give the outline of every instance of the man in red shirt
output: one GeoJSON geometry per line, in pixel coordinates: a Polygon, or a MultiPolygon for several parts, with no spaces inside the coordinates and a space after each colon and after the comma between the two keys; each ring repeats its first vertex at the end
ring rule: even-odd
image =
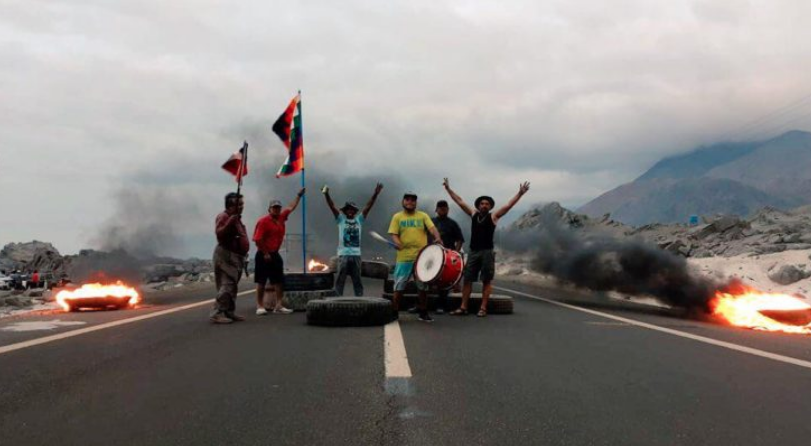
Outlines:
{"type": "Polygon", "coordinates": [[[255,229],[253,239],[256,243],[257,251],[255,258],[255,275],[257,303],[256,315],[267,315],[264,297],[266,284],[270,283],[274,287],[275,297],[274,314],[289,314],[293,311],[282,306],[284,283],[284,266],[282,257],[278,253],[284,239],[286,228],[285,224],[289,216],[297,207],[301,198],[306,191],[302,187],[295,200],[284,210],[280,201],[274,199],[269,206],[269,213],[258,220],[255,229]]]}
{"type": "Polygon", "coordinates": [[[235,315],[235,303],[238,285],[249,249],[249,243],[245,226],[240,219],[244,208],[244,201],[241,195],[232,192],[225,196],[225,210],[216,217],[215,230],[218,243],[213,256],[213,261],[217,294],[213,312],[209,321],[218,324],[229,324],[235,321],[241,321],[245,318],[235,315]]]}

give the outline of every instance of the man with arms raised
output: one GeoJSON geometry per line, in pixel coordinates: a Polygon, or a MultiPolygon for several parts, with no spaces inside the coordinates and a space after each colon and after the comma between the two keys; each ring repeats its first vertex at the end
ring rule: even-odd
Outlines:
{"type": "Polygon", "coordinates": [[[363,286],[361,276],[362,259],[361,254],[361,243],[362,227],[368,214],[372,208],[383,187],[382,183],[377,183],[373,194],[360,214],[357,216],[358,208],[352,201],[347,202],[341,209],[337,209],[329,193],[329,188],[325,186],[322,190],[328,206],[335,217],[338,228],[338,276],[336,280],[335,290],[338,296],[343,296],[347,273],[351,276],[353,284],[355,296],[363,296],[363,286]]]}
{"type": "Polygon", "coordinates": [[[238,285],[245,264],[246,256],[249,250],[249,243],[245,226],[241,221],[241,217],[244,207],[244,201],[241,195],[232,192],[225,196],[225,211],[216,216],[215,225],[215,232],[218,243],[213,254],[213,262],[217,295],[210,321],[217,324],[229,324],[235,321],[241,321],[245,318],[235,315],[235,303],[238,285]]]}
{"type": "Polygon", "coordinates": [[[289,204],[284,210],[280,201],[274,200],[270,202],[268,214],[260,218],[257,222],[253,238],[257,246],[257,252],[255,258],[255,275],[257,303],[256,315],[266,315],[268,311],[265,306],[265,289],[267,282],[274,286],[275,296],[274,314],[289,314],[293,311],[283,307],[284,273],[283,259],[278,252],[283,242],[286,229],[286,222],[289,216],[297,207],[301,198],[306,191],[302,187],[294,201],[289,204]]]}
{"type": "MultiPolygon", "coordinates": [[[[432,235],[436,243],[442,243],[442,238],[427,213],[417,210],[417,194],[408,191],[404,196],[402,202],[403,211],[397,213],[393,216],[388,231],[398,251],[394,273],[394,287],[393,306],[395,311],[399,311],[399,304],[409,279],[413,274],[415,261],[420,250],[428,244],[428,232],[432,235]]],[[[427,285],[415,279],[418,290],[418,309],[420,321],[429,322],[433,321],[427,310],[427,285]]]]}
{"type": "Polygon", "coordinates": [[[481,308],[476,316],[483,317],[487,316],[487,304],[492,291],[492,283],[495,273],[494,237],[496,226],[501,217],[507,214],[512,208],[529,189],[529,182],[525,182],[520,185],[518,193],[504,206],[493,213],[494,201],[490,196],[480,196],[474,203],[475,211],[458,195],[450,188],[448,179],[445,177],[443,184],[451,199],[472,219],[470,249],[464,271],[464,281],[461,307],[450,314],[455,315],[466,315],[473,284],[481,278],[483,285],[481,308]]]}

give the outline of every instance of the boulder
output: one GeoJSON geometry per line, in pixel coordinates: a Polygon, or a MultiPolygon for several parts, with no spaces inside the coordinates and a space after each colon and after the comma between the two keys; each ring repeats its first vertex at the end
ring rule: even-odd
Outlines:
{"type": "Polygon", "coordinates": [[[788,285],[794,283],[811,276],[811,273],[807,272],[803,269],[799,268],[794,265],[783,265],[778,268],[772,270],[768,276],[772,281],[781,285],[788,285]]]}

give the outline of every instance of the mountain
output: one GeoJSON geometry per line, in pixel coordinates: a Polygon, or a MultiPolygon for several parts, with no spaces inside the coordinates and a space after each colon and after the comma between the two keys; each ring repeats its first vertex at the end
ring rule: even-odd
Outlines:
{"type": "Polygon", "coordinates": [[[610,213],[613,219],[633,225],[686,222],[690,215],[721,213],[745,216],[764,206],[787,208],[811,203],[811,132],[791,131],[768,141],[739,143],[724,143],[700,148],[688,153],[663,159],[635,180],[605,193],[578,209],[582,213],[595,217],[610,213]]]}

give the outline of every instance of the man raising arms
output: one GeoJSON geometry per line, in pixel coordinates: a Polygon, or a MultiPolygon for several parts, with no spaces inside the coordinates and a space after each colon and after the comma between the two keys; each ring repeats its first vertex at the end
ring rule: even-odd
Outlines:
{"type": "MultiPolygon", "coordinates": [[[[428,244],[428,233],[430,232],[436,243],[442,243],[442,239],[431,219],[426,213],[417,210],[417,194],[408,191],[404,196],[402,202],[403,211],[397,213],[393,216],[388,231],[398,251],[394,273],[394,294],[392,303],[395,311],[399,311],[399,304],[408,281],[413,274],[414,264],[420,250],[428,244]]],[[[415,279],[418,290],[418,309],[420,321],[429,322],[433,321],[427,310],[427,285],[415,279]]]]}
{"type": "Polygon", "coordinates": [[[282,258],[278,252],[283,242],[286,229],[286,222],[290,214],[296,209],[306,189],[302,188],[298,193],[294,201],[289,204],[284,210],[280,201],[274,200],[270,202],[268,213],[257,221],[253,238],[257,246],[257,252],[255,258],[255,275],[257,303],[256,315],[263,315],[267,314],[264,297],[266,284],[270,283],[274,287],[275,297],[274,314],[289,314],[293,311],[283,307],[284,275],[284,266],[282,258]]]}
{"type": "Polygon", "coordinates": [[[492,291],[492,283],[495,273],[494,237],[497,223],[503,216],[507,214],[520,199],[530,189],[530,182],[525,182],[520,185],[518,193],[504,206],[493,213],[494,201],[490,196],[480,196],[474,203],[475,211],[458,195],[450,188],[448,178],[444,178],[443,184],[450,197],[463,211],[471,217],[471,230],[470,251],[464,271],[464,281],[461,307],[451,313],[453,315],[466,315],[473,284],[481,278],[483,285],[481,308],[476,316],[483,317],[487,316],[487,304],[492,291]]]}

